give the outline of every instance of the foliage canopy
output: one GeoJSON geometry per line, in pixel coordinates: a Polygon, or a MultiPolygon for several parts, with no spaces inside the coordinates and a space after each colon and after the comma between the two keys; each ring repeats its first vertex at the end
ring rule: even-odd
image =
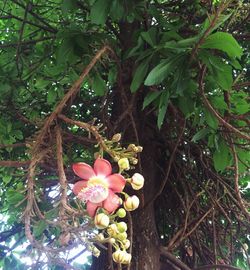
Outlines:
{"type": "MultiPolygon", "coordinates": [[[[64,166],[66,184],[70,189],[77,179],[71,169],[72,163],[80,161],[92,163],[96,143],[110,146],[112,136],[118,132],[122,134],[122,145],[127,146],[132,143],[143,146],[144,150],[140,155],[137,169],[145,176],[145,188],[137,194],[141,201],[141,208],[133,214],[130,221],[130,235],[133,239],[133,257],[131,269],[220,269],[227,264],[229,269],[249,269],[248,247],[250,243],[249,184],[250,144],[249,93],[249,7],[248,1],[161,0],[157,1],[134,0],[50,0],[5,0],[0,3],[1,42],[0,47],[0,215],[0,268],[5,269],[46,269],[47,263],[43,253],[57,251],[48,257],[51,269],[88,269],[88,265],[79,265],[71,258],[65,258],[62,253],[82,243],[88,246],[89,242],[74,237],[73,224],[88,238],[94,231],[89,216],[77,217],[69,211],[66,218],[71,229],[63,229],[55,221],[60,220],[60,203],[62,191],[62,175],[58,166],[58,137],[62,140],[61,156],[64,166]],[[33,257],[32,265],[24,263],[20,258],[27,256],[33,257]],[[64,245],[60,241],[66,232],[70,234],[70,240],[64,245]],[[33,247],[27,243],[26,236],[30,240],[34,237],[33,247]],[[20,251],[20,246],[26,242],[26,251],[20,251]]],[[[108,269],[110,252],[102,251],[101,260],[93,260],[92,269],[108,269]]],[[[67,192],[69,208],[81,210],[72,193],[67,192]]],[[[104,148],[104,156],[114,162],[114,148],[104,148]]]]}

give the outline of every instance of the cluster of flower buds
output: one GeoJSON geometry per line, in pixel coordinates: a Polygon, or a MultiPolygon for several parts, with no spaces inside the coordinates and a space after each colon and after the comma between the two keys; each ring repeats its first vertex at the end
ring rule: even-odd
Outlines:
{"type": "MultiPolygon", "coordinates": [[[[131,169],[138,161],[137,154],[142,151],[142,147],[131,144],[126,148],[121,148],[119,143],[121,136],[119,133],[114,135],[108,143],[110,151],[114,151],[115,155],[111,155],[118,164],[120,172],[112,174],[112,168],[109,161],[101,158],[101,153],[97,155],[93,168],[86,163],[80,162],[73,165],[73,170],[82,180],[74,183],[73,191],[79,200],[85,203],[88,213],[93,219],[96,228],[102,231],[95,236],[95,241],[101,243],[109,243],[113,246],[114,250],[112,257],[116,263],[125,264],[129,264],[131,260],[131,255],[126,251],[130,248],[130,243],[127,232],[128,228],[126,222],[119,220],[126,217],[126,211],[133,211],[139,207],[139,198],[135,195],[130,195],[123,191],[126,185],[130,185],[136,191],[142,188],[144,184],[144,178],[140,173],[135,173],[129,178],[127,171],[131,169]],[[112,144],[118,145],[113,149],[112,144]]],[[[100,251],[93,245],[91,252],[95,256],[99,256],[100,251]]]]}
{"type": "Polygon", "coordinates": [[[110,217],[104,213],[100,213],[95,216],[94,221],[96,227],[103,230],[103,232],[98,234],[95,239],[97,241],[101,243],[111,243],[115,250],[112,255],[113,259],[116,263],[129,264],[131,260],[131,255],[127,251],[130,246],[130,242],[127,238],[128,236],[127,232],[128,228],[126,223],[123,221],[116,221],[116,218],[122,218],[126,216],[126,212],[124,208],[120,208],[116,213],[116,214],[110,217]],[[111,224],[110,225],[110,220],[113,220],[111,224]]]}
{"type": "Polygon", "coordinates": [[[131,262],[131,258],[132,258],[131,254],[127,253],[127,251],[118,249],[118,250],[115,251],[112,255],[113,260],[117,263],[125,264],[129,264],[131,262]]]}

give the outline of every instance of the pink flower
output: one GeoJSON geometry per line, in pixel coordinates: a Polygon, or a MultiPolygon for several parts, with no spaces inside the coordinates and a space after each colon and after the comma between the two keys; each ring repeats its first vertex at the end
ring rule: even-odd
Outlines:
{"type": "Polygon", "coordinates": [[[72,165],[74,173],[83,179],[83,180],[76,182],[73,187],[73,191],[76,196],[87,204],[87,211],[92,218],[95,215],[97,208],[102,207],[110,213],[114,212],[118,208],[120,204],[120,198],[114,193],[120,193],[123,189],[125,185],[126,181],[121,174],[112,174],[112,169],[111,164],[106,159],[97,158],[94,164],[94,168],[87,164],[82,162],[76,163],[72,165]]]}

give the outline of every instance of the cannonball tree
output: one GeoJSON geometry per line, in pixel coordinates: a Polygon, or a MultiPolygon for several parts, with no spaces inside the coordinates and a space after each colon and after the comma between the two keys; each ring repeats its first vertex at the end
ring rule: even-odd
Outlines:
{"type": "Polygon", "coordinates": [[[236,1],[170,0],[147,1],[111,0],[2,0],[0,4],[1,41],[0,48],[0,269],[30,269],[155,270],[249,269],[250,222],[249,205],[250,120],[249,115],[249,23],[250,5],[247,0],[236,1]]]}

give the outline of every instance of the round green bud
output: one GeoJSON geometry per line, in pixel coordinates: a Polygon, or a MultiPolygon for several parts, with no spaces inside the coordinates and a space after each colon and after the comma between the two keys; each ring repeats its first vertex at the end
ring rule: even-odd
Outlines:
{"type": "Polygon", "coordinates": [[[126,210],[124,208],[120,208],[117,212],[118,213],[116,213],[119,218],[124,218],[126,215],[126,210]]]}

